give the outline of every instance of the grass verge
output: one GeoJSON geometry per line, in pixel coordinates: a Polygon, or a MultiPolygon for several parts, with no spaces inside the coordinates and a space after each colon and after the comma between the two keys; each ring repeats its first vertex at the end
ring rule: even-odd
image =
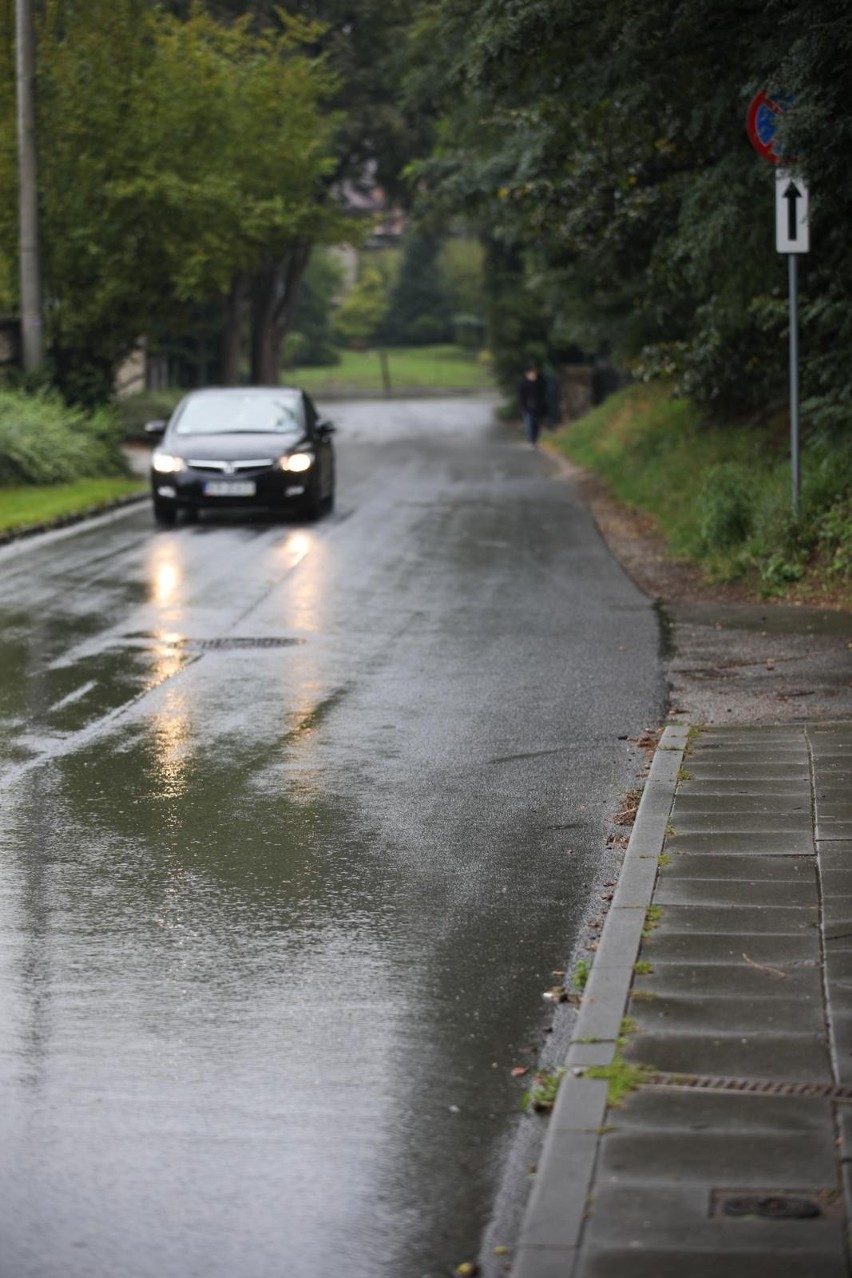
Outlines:
{"type": "Polygon", "coordinates": [[[797,518],[791,512],[789,443],[786,422],[713,424],[687,400],[674,398],[664,382],[630,386],[581,419],[557,431],[550,439],[567,457],[599,475],[619,501],[654,516],[673,555],[699,564],[710,581],[740,581],[759,595],[852,607],[852,448],[808,443],[803,448],[800,510],[797,518]]]}
{"type": "MultiPolygon", "coordinates": [[[[389,348],[384,352],[390,389],[394,391],[439,390],[492,390],[494,384],[489,365],[472,353],[452,344],[414,348],[389,348]]],[[[281,377],[284,382],[291,381],[320,398],[324,394],[344,394],[348,391],[383,393],[385,388],[380,354],[377,350],[363,351],[346,350],[341,352],[341,362],[333,367],[287,369],[281,377]]]]}
{"type": "Polygon", "coordinates": [[[0,532],[9,533],[54,522],[72,516],[96,512],[111,505],[122,498],[144,492],[147,486],[139,479],[119,477],[102,477],[78,480],[72,483],[46,486],[23,486],[0,489],[0,532]]]}

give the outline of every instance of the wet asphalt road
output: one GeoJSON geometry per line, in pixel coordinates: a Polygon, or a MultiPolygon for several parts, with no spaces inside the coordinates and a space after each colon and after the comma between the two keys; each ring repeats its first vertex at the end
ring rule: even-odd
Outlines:
{"type": "Polygon", "coordinates": [[[338,512],[317,525],[226,518],[155,532],[148,509],[0,553],[0,713],[4,729],[0,788],[0,1278],[417,1278],[444,1275],[478,1248],[523,1123],[512,1069],[544,1034],[551,969],[566,967],[605,873],[608,819],[637,762],[626,740],[660,719],[663,697],[655,613],[609,555],[554,463],[493,422],[490,403],[463,401],[338,405],[338,512]]]}

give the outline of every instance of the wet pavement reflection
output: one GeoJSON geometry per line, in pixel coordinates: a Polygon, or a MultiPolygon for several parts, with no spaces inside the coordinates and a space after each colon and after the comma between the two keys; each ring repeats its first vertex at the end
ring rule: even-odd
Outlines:
{"type": "Polygon", "coordinates": [[[522,1116],[511,1067],[548,1024],[540,989],[569,958],[605,863],[606,814],[631,770],[625,743],[659,713],[662,698],[654,614],[607,553],[553,465],[495,426],[488,403],[339,405],[339,512],[316,526],[224,519],[155,533],[146,510],[0,560],[5,599],[0,700],[4,737],[0,847],[0,1270],[3,1278],[300,1278],[331,1272],[354,1278],[421,1278],[446,1274],[480,1244],[522,1116]]]}

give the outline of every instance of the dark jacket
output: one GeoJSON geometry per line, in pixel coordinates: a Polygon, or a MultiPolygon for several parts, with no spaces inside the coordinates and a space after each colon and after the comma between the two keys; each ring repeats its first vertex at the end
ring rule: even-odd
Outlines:
{"type": "Polygon", "coordinates": [[[548,409],[548,399],[546,378],[540,372],[535,379],[523,377],[518,387],[518,401],[522,413],[531,413],[538,417],[546,417],[548,409]]]}

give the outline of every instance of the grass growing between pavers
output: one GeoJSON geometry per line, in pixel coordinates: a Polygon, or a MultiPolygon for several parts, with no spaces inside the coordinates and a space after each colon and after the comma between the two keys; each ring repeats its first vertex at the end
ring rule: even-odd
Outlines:
{"type": "Polygon", "coordinates": [[[583,1077],[607,1081],[607,1099],[610,1106],[616,1108],[621,1107],[628,1096],[638,1089],[656,1073],[652,1066],[628,1063],[619,1053],[607,1066],[586,1066],[583,1071],[583,1077]]]}
{"type": "Polygon", "coordinates": [[[145,492],[146,486],[139,478],[123,477],[101,477],[78,480],[72,483],[40,486],[30,485],[0,489],[0,532],[9,533],[49,524],[69,517],[92,513],[108,508],[121,499],[145,492]]]}

